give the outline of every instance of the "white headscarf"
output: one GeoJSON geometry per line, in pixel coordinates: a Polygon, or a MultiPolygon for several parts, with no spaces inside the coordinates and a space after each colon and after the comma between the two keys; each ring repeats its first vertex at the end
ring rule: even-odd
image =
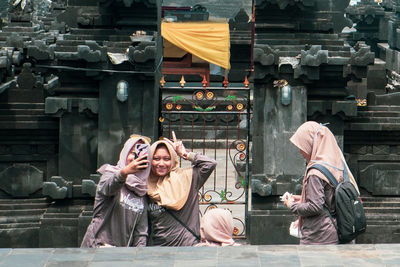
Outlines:
{"type": "MultiPolygon", "coordinates": [[[[147,138],[135,135],[127,140],[124,145],[123,149],[121,151],[120,155],[119,160],[116,166],[108,164],[102,165],[97,171],[102,174],[106,172],[111,172],[117,175],[126,165],[126,160],[129,153],[134,145],[141,141],[145,144],[149,145],[147,138]]],[[[150,173],[151,169],[151,164],[148,164],[148,167],[145,169],[135,173],[136,174],[129,174],[125,182],[126,187],[137,195],[140,196],[144,196],[147,192],[147,179],[150,173]]],[[[143,151],[141,155],[143,155],[147,153],[149,162],[151,162],[150,155],[149,150],[150,152],[150,145],[147,150],[148,151],[143,151]]]]}

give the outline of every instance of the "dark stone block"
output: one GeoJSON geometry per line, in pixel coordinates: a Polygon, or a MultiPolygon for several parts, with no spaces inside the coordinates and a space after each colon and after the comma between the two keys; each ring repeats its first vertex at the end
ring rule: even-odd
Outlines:
{"type": "Polygon", "coordinates": [[[0,188],[12,196],[19,197],[24,197],[28,196],[33,193],[42,188],[43,178],[43,172],[35,167],[29,164],[18,164],[16,163],[2,171],[0,174],[0,188]]]}
{"type": "Polygon", "coordinates": [[[294,219],[293,215],[286,211],[276,212],[269,210],[264,211],[253,211],[248,214],[248,226],[247,226],[249,230],[248,237],[252,245],[282,244],[298,244],[300,240],[296,238],[289,235],[289,228],[290,224],[294,219]]]}
{"type": "Polygon", "coordinates": [[[360,172],[359,180],[360,186],[364,188],[372,194],[375,195],[400,195],[400,167],[398,163],[370,163],[364,168],[360,167],[359,174],[360,172]]]}

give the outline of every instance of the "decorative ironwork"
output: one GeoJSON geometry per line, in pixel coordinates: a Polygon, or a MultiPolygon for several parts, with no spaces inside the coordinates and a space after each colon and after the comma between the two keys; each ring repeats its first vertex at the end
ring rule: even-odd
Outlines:
{"type": "MultiPolygon", "coordinates": [[[[173,129],[182,140],[187,148],[197,152],[200,148],[202,153],[212,157],[218,161],[216,169],[198,193],[200,207],[205,210],[218,206],[228,206],[233,213],[235,225],[234,235],[242,238],[245,234],[245,214],[247,210],[248,168],[248,135],[250,115],[249,103],[250,89],[242,84],[227,82],[219,87],[206,87],[204,77],[203,82],[195,87],[186,83],[185,88],[177,86],[173,87],[162,87],[162,107],[160,121],[162,125],[162,135],[167,137],[171,135],[173,129]]],[[[180,164],[188,164],[183,160],[180,164]]]]}
{"type": "MultiPolygon", "coordinates": [[[[226,111],[233,111],[244,112],[247,107],[247,98],[237,96],[233,94],[229,94],[225,96],[217,96],[214,92],[206,89],[200,89],[202,90],[197,90],[192,94],[191,99],[182,95],[168,96],[163,99],[163,104],[167,111],[171,111],[174,109],[180,111],[186,110],[183,107],[185,103],[187,108],[186,111],[188,111],[191,109],[200,112],[209,112],[214,110],[216,111],[225,108],[226,111]]],[[[232,93],[231,91],[226,93],[232,93]]]]}

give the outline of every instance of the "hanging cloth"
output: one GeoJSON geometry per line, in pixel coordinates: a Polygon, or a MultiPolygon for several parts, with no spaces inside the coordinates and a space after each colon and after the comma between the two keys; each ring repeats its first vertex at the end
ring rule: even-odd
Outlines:
{"type": "Polygon", "coordinates": [[[230,69],[230,42],[229,27],[228,23],[208,22],[162,22],[161,27],[161,31],[162,37],[178,47],[206,61],[222,67],[225,69],[230,69]]]}

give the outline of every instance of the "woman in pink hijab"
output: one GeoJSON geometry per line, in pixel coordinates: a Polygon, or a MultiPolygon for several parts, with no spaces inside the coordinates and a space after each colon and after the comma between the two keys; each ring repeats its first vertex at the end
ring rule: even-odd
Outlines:
{"type": "Polygon", "coordinates": [[[134,246],[146,246],[147,242],[148,230],[147,212],[148,202],[146,194],[147,192],[147,178],[150,172],[149,144],[150,140],[149,138],[137,135],[132,135],[126,142],[121,152],[117,165],[104,164],[97,170],[102,176],[97,186],[92,220],[81,243],[81,247],[102,247],[113,246],[117,247],[134,246]]]}
{"type": "MultiPolygon", "coordinates": [[[[303,186],[301,196],[292,196],[293,198],[284,203],[294,214],[299,216],[299,228],[301,232],[301,237],[300,244],[338,244],[338,237],[336,229],[329,215],[328,210],[333,215],[335,211],[335,198],[334,194],[335,190],[333,186],[325,176],[318,170],[314,168],[306,172],[303,179],[303,186]]],[[[345,173],[358,191],[357,185],[347,165],[341,150],[338,145],[334,136],[330,130],[325,126],[313,121],[308,121],[299,127],[290,140],[299,150],[300,154],[304,157],[307,163],[307,170],[314,164],[321,164],[329,170],[338,182],[342,182],[345,173]]]]}
{"type": "Polygon", "coordinates": [[[214,208],[207,211],[203,216],[200,223],[201,242],[195,246],[237,246],[232,237],[234,228],[233,219],[230,211],[225,209],[218,208],[214,208]]]}

